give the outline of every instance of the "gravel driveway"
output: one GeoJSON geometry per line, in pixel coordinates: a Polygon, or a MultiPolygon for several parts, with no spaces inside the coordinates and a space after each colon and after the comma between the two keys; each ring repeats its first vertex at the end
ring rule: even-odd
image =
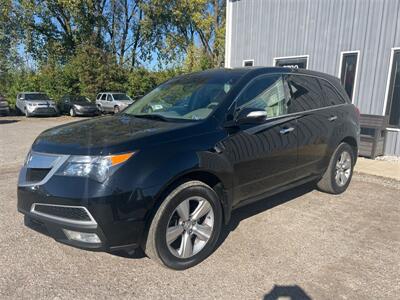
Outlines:
{"type": "Polygon", "coordinates": [[[47,128],[71,121],[69,117],[32,119],[16,117],[2,117],[0,124],[0,299],[15,298],[44,298],[77,299],[130,298],[151,299],[158,298],[205,299],[213,298],[238,299],[278,299],[281,295],[295,299],[400,299],[400,183],[371,177],[355,175],[347,193],[337,196],[323,194],[307,186],[283,193],[235,212],[231,223],[226,228],[219,247],[205,262],[189,270],[180,272],[165,269],[145,257],[126,258],[109,254],[83,251],[63,245],[24,227],[22,215],[16,212],[16,188],[18,171],[33,140],[39,133],[47,128]]]}

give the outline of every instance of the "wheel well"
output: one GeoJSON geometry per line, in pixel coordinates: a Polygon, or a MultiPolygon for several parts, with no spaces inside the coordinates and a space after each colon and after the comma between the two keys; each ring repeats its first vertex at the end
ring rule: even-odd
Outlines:
{"type": "Polygon", "coordinates": [[[224,204],[228,200],[221,180],[215,175],[209,172],[205,171],[192,171],[194,172],[187,173],[177,178],[176,178],[165,187],[163,189],[156,198],[156,202],[154,208],[146,218],[145,233],[142,239],[142,244],[147,238],[148,230],[152,220],[154,216],[161,204],[168,195],[177,187],[185,182],[195,180],[200,181],[210,186],[216,192],[220,199],[223,212],[223,221],[229,221],[230,217],[231,210],[226,208],[224,204]]]}
{"type": "Polygon", "coordinates": [[[355,139],[352,137],[345,137],[341,142],[341,143],[343,142],[349,144],[353,149],[354,156],[357,158],[358,154],[358,147],[356,139],[355,139]]]}

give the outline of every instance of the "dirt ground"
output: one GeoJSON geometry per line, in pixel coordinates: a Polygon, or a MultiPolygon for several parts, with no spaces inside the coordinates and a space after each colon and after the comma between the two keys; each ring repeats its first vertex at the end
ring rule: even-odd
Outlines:
{"type": "Polygon", "coordinates": [[[62,245],[23,226],[23,216],[16,211],[16,189],[18,172],[28,150],[37,135],[47,128],[72,121],[70,117],[44,118],[1,117],[0,125],[0,299],[19,298],[85,299],[124,298],[152,299],[159,298],[202,299],[216,298],[233,299],[312,299],[400,299],[400,183],[369,176],[355,175],[347,193],[337,196],[321,193],[308,186],[280,194],[236,211],[230,224],[224,230],[220,246],[206,261],[187,271],[172,271],[161,267],[146,257],[127,258],[104,253],[89,252],[62,245]]]}

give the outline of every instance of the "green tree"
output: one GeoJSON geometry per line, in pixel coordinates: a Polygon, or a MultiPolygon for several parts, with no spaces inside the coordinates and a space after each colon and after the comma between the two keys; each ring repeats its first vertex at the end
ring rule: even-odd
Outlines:
{"type": "Polygon", "coordinates": [[[221,0],[173,0],[169,1],[159,0],[152,0],[145,6],[145,18],[144,25],[148,27],[153,34],[153,41],[161,60],[166,61],[177,59],[188,58],[187,67],[196,62],[190,56],[198,57],[200,55],[203,62],[199,65],[203,67],[215,66],[214,67],[222,66],[224,51],[223,45],[225,21],[225,1],[221,0]],[[207,64],[204,60],[208,60],[207,64]]]}

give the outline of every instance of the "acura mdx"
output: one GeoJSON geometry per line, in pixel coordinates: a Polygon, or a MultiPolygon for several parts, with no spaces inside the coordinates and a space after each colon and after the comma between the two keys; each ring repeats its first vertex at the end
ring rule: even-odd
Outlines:
{"type": "Polygon", "coordinates": [[[350,183],[358,152],[359,138],[358,109],[352,104],[338,79],[326,74],[304,70],[259,67],[261,68],[217,69],[177,77],[162,84],[120,113],[59,126],[45,131],[35,140],[20,172],[18,187],[18,210],[25,215],[26,225],[63,243],[80,248],[110,252],[125,251],[129,253],[140,247],[151,258],[165,266],[175,269],[185,269],[197,264],[210,255],[216,246],[222,227],[229,222],[232,210],[254,201],[268,201],[266,197],[302,184],[315,182],[319,190],[333,194],[343,193],[350,183]]]}

